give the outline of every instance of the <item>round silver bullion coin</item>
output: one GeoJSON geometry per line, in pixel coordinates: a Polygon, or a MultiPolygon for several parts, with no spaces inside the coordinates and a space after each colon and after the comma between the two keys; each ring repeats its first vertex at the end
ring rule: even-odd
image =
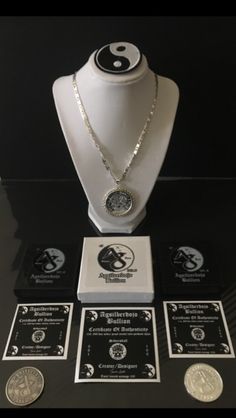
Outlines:
{"type": "Polygon", "coordinates": [[[126,190],[122,189],[114,189],[109,192],[106,196],[105,201],[105,207],[108,212],[109,213],[114,216],[123,216],[127,214],[131,211],[132,208],[134,203],[133,200],[131,193],[126,190]]]}
{"type": "Polygon", "coordinates": [[[31,367],[24,367],[15,371],[10,377],[7,382],[5,391],[8,401],[15,405],[20,406],[25,406],[30,404],[37,400],[41,394],[43,390],[44,386],[44,378],[41,372],[37,368],[31,367]]]}
{"type": "Polygon", "coordinates": [[[189,367],[185,373],[184,382],[187,391],[191,396],[200,401],[205,402],[210,402],[214,401],[219,398],[223,390],[223,382],[221,377],[217,370],[211,366],[207,364],[203,363],[196,363],[189,367]]]}

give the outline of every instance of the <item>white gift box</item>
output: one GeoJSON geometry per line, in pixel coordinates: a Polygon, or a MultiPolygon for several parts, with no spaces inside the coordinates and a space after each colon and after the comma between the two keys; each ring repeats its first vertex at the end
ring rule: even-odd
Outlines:
{"type": "Polygon", "coordinates": [[[79,279],[77,294],[78,299],[84,303],[111,303],[115,302],[122,303],[132,302],[143,303],[152,302],[154,295],[153,275],[150,236],[133,236],[131,237],[115,236],[113,237],[100,237],[84,238],[79,279]]]}

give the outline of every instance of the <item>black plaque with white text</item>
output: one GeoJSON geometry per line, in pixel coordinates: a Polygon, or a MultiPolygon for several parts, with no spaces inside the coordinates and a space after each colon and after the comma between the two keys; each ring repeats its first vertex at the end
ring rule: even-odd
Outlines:
{"type": "Polygon", "coordinates": [[[103,382],[159,382],[160,378],[158,354],[155,318],[155,312],[154,308],[147,307],[141,308],[125,308],[117,307],[115,308],[83,308],[82,314],[76,366],[75,382],[103,382]]]}
{"type": "Polygon", "coordinates": [[[178,358],[189,357],[200,357],[227,358],[234,357],[234,352],[224,312],[221,301],[165,301],[164,307],[167,335],[168,342],[169,356],[178,358]]]}
{"type": "Polygon", "coordinates": [[[68,350],[69,339],[73,308],[73,303],[48,303],[44,304],[18,304],[16,310],[3,357],[3,360],[32,360],[55,359],[66,359],[68,350]]]}

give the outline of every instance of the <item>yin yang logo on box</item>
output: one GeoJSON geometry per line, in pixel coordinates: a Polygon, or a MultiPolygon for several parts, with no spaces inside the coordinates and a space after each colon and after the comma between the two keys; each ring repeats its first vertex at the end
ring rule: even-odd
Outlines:
{"type": "Polygon", "coordinates": [[[42,251],[37,256],[34,261],[34,265],[40,272],[47,273],[52,273],[58,270],[64,265],[65,261],[65,257],[64,253],[60,250],[55,248],[47,248],[42,251]]]}
{"type": "Polygon", "coordinates": [[[121,244],[111,244],[102,248],[98,255],[98,262],[101,267],[106,270],[112,272],[119,272],[131,267],[134,261],[135,257],[132,249],[125,245],[121,244]]]}
{"type": "Polygon", "coordinates": [[[176,248],[172,251],[171,258],[172,264],[176,267],[181,271],[188,272],[193,272],[197,271],[203,266],[204,260],[203,255],[196,249],[191,247],[185,246],[181,246],[177,248],[176,248]]]}

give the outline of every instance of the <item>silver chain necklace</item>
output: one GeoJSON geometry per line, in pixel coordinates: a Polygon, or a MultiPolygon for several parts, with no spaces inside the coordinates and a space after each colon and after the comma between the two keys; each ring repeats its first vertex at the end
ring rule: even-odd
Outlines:
{"type": "Polygon", "coordinates": [[[104,198],[104,207],[110,215],[117,216],[123,216],[131,212],[134,206],[134,199],[131,192],[120,186],[121,182],[125,179],[130,168],[141,147],[144,139],[147,133],[156,108],[158,91],[158,78],[155,73],[155,92],[154,97],[149,114],[148,115],[143,128],[127,165],[120,176],[118,178],[114,173],[107,159],[103,150],[91,125],[80,95],[76,79],[76,74],[74,72],[72,82],[75,96],[80,112],[82,118],[89,133],[91,139],[99,152],[104,166],[111,176],[116,185],[116,188],[109,191],[104,198]]]}

